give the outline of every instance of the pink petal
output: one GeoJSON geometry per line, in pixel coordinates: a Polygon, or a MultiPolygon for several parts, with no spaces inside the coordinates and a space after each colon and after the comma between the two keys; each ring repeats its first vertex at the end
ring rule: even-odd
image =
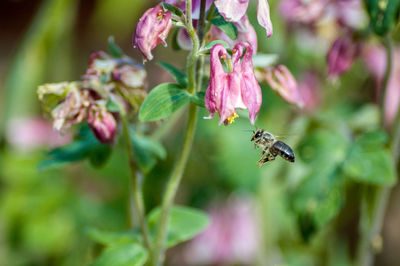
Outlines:
{"type": "Polygon", "coordinates": [[[215,0],[214,3],[217,8],[219,12],[227,21],[238,22],[245,14],[247,10],[249,0],[215,0]]]}
{"type": "Polygon", "coordinates": [[[271,36],[273,33],[273,27],[270,16],[270,10],[269,5],[267,0],[258,0],[257,17],[258,21],[261,26],[265,28],[267,36],[267,37],[271,37],[271,36]]]}

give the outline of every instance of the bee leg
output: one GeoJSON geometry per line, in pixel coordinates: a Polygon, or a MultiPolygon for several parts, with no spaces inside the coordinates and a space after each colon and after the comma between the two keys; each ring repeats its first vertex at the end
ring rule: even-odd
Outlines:
{"type": "Polygon", "coordinates": [[[265,157],[261,157],[259,161],[258,160],[257,164],[260,168],[263,164],[268,162],[271,161],[275,160],[276,156],[272,155],[274,154],[268,153],[265,157]]]}

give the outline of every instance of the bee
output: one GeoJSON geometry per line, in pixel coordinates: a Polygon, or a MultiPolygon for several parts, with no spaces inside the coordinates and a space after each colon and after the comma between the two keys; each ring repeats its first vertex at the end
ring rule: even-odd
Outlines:
{"type": "Polygon", "coordinates": [[[262,129],[257,129],[252,136],[251,141],[254,142],[255,148],[259,147],[263,148],[262,155],[260,159],[257,164],[260,167],[265,163],[272,161],[279,155],[284,159],[290,162],[295,162],[295,155],[293,151],[290,146],[283,142],[279,140],[277,140],[275,136],[268,132],[262,129]]]}

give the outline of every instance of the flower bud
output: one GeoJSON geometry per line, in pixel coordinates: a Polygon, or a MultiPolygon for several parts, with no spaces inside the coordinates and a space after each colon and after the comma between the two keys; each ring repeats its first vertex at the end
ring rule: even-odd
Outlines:
{"type": "Polygon", "coordinates": [[[161,43],[165,46],[168,46],[165,40],[172,26],[171,13],[170,11],[164,11],[162,6],[163,5],[159,4],[153,8],[148,9],[143,15],[138,22],[133,40],[133,46],[138,48],[144,57],[144,61],[152,60],[153,56],[151,52],[157,45],[161,43]]]}
{"type": "Polygon", "coordinates": [[[298,107],[303,108],[303,100],[298,87],[297,83],[295,79],[285,65],[280,65],[271,70],[267,71],[265,78],[267,82],[271,87],[275,91],[285,100],[290,103],[296,104],[298,107]]]}
{"type": "Polygon", "coordinates": [[[356,43],[352,40],[350,35],[346,35],[346,36],[342,38],[338,38],[333,44],[329,51],[327,56],[328,66],[328,76],[332,77],[336,77],[341,75],[348,71],[352,65],[359,53],[360,48],[358,43],[356,43]]]}
{"type": "Polygon", "coordinates": [[[109,143],[109,144],[113,143],[116,132],[116,121],[112,114],[107,111],[105,107],[101,107],[95,104],[92,104],[89,109],[87,121],[90,127],[98,140],[102,143],[109,143]]]}

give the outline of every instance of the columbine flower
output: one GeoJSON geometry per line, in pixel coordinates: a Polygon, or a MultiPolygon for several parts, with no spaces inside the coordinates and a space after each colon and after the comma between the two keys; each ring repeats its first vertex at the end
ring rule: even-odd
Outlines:
{"type": "MultiPolygon", "coordinates": [[[[215,0],[215,5],[222,16],[227,20],[233,22],[239,22],[245,14],[248,6],[249,0],[215,0]]],[[[258,0],[257,14],[257,18],[260,25],[266,29],[267,38],[271,36],[273,32],[273,28],[272,23],[270,17],[270,10],[269,5],[267,0],[258,0]]]]}
{"type": "Polygon", "coordinates": [[[148,9],[143,15],[138,22],[133,40],[133,46],[138,48],[144,56],[144,61],[152,60],[153,56],[151,52],[157,45],[161,43],[165,46],[168,46],[165,40],[172,26],[171,13],[170,11],[164,11],[162,6],[163,5],[159,4],[153,8],[148,9]]]}
{"type": "Polygon", "coordinates": [[[210,111],[210,115],[205,118],[211,119],[217,111],[220,117],[219,125],[223,122],[226,124],[234,122],[234,118],[238,116],[235,110],[237,108],[249,110],[249,119],[253,125],[262,102],[261,89],[255,77],[251,59],[252,53],[252,48],[250,44],[246,43],[239,43],[233,48],[231,61],[228,58],[228,54],[226,50],[221,44],[217,44],[211,49],[210,64],[210,79],[209,86],[206,92],[205,101],[206,108],[210,111]],[[219,58],[227,60],[228,64],[232,64],[232,71],[228,73],[225,72],[219,58]],[[244,47],[247,50],[243,56],[244,47]]]}
{"type": "Polygon", "coordinates": [[[97,104],[94,104],[89,107],[87,122],[98,140],[103,143],[113,143],[114,138],[116,133],[116,121],[112,114],[108,112],[105,106],[101,106],[97,104]]]}
{"type": "Polygon", "coordinates": [[[329,51],[327,56],[328,66],[328,76],[332,77],[336,77],[341,75],[348,71],[352,65],[359,53],[360,47],[359,43],[354,42],[349,34],[341,38],[338,38],[333,44],[329,51]]]}
{"type": "Polygon", "coordinates": [[[297,83],[295,79],[285,65],[279,65],[273,69],[269,69],[265,75],[265,79],[272,89],[278,93],[285,100],[290,103],[296,104],[298,107],[302,108],[304,104],[303,105],[303,100],[298,87],[297,83]]]}

